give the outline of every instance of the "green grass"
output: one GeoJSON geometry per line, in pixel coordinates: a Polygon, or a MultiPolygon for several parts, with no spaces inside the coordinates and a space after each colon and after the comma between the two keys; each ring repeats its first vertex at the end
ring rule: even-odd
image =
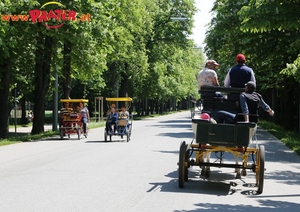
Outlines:
{"type": "Polygon", "coordinates": [[[48,131],[45,132],[37,135],[23,134],[17,133],[17,136],[16,136],[13,134],[11,134],[11,136],[9,138],[0,140],[0,146],[4,146],[6,145],[18,143],[31,141],[38,140],[45,138],[52,137],[50,136],[58,135],[58,132],[48,131]]]}
{"type": "MultiPolygon", "coordinates": [[[[1,146],[18,143],[39,140],[50,137],[59,135],[59,131],[46,131],[46,132],[36,135],[32,135],[24,133],[18,133],[17,132],[16,137],[14,133],[10,133],[10,137],[9,138],[0,140],[0,146],[1,146]]],[[[92,129],[104,126],[105,124],[105,122],[90,122],[88,126],[90,130],[91,129],[92,129]]],[[[19,125],[16,127],[23,127],[25,126],[19,125]]],[[[13,124],[12,126],[11,124],[10,128],[14,128],[13,124]]],[[[26,126],[32,126],[32,124],[30,124],[26,126]]]]}
{"type": "Polygon", "coordinates": [[[281,126],[274,124],[274,123],[263,120],[260,120],[259,122],[259,126],[266,130],[273,135],[291,149],[299,155],[300,155],[300,135],[297,133],[292,131],[288,131],[286,130],[281,126]]]}

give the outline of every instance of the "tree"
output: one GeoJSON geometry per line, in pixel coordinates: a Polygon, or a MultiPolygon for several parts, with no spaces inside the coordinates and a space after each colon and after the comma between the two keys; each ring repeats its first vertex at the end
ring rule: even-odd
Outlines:
{"type": "Polygon", "coordinates": [[[279,123],[283,123],[287,129],[295,129],[294,123],[299,123],[292,118],[294,117],[291,111],[297,111],[298,103],[297,99],[292,97],[289,93],[296,93],[297,97],[299,84],[295,81],[296,77],[291,78],[290,75],[281,75],[289,71],[284,72],[280,71],[285,68],[287,63],[297,57],[298,53],[297,50],[299,46],[297,25],[297,17],[289,15],[293,13],[296,1],[279,2],[277,1],[258,1],[252,0],[248,1],[218,0],[214,3],[213,11],[216,15],[211,22],[206,41],[207,45],[205,49],[209,56],[220,61],[221,67],[220,78],[224,77],[230,67],[233,65],[236,53],[245,53],[247,60],[247,64],[253,68],[256,76],[258,89],[261,93],[266,94],[266,99],[276,111],[275,121],[279,123]],[[278,104],[276,102],[283,102],[278,104]]]}
{"type": "MultiPolygon", "coordinates": [[[[35,5],[37,1],[27,1],[27,5],[25,7],[22,2],[10,1],[8,0],[4,3],[0,2],[1,7],[0,8],[1,19],[0,24],[0,46],[1,50],[0,61],[0,99],[1,97],[0,108],[3,114],[0,118],[0,138],[4,138],[8,136],[8,130],[10,110],[13,108],[11,103],[15,101],[11,95],[10,96],[10,91],[14,89],[17,84],[19,88],[20,86],[25,88],[25,84],[30,76],[30,72],[27,71],[29,67],[32,67],[30,62],[31,60],[30,56],[32,52],[31,51],[30,41],[28,38],[28,32],[23,22],[18,22],[11,19],[6,15],[15,14],[22,14],[28,11],[28,7],[35,5]],[[25,64],[23,56],[28,56],[28,63],[25,64]]],[[[25,94],[27,94],[26,90],[27,89],[22,89],[25,94]]]]}

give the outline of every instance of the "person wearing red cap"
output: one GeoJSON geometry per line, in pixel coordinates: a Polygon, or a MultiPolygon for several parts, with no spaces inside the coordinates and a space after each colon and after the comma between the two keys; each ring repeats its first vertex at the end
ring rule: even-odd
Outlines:
{"type": "Polygon", "coordinates": [[[239,54],[236,56],[236,60],[237,64],[231,68],[228,72],[224,81],[224,85],[225,87],[229,87],[244,88],[245,83],[249,82],[247,81],[252,81],[255,83],[256,81],[253,70],[249,67],[245,65],[246,59],[246,58],[243,54],[239,54]]]}
{"type": "MultiPolygon", "coordinates": [[[[198,73],[197,77],[198,83],[198,89],[200,94],[201,86],[220,86],[218,79],[217,73],[216,73],[215,69],[219,67],[219,64],[214,60],[208,60],[206,63],[205,68],[198,73]]],[[[203,97],[202,95],[201,97],[203,97]]]]}

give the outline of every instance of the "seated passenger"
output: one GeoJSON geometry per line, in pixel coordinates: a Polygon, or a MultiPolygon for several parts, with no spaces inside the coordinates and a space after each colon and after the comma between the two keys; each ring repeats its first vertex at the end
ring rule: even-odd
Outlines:
{"type": "Polygon", "coordinates": [[[217,96],[223,97],[222,96],[220,93],[208,92],[201,92],[201,86],[220,86],[219,83],[217,74],[215,70],[215,69],[219,67],[219,64],[214,60],[208,60],[206,63],[205,68],[199,72],[197,76],[198,83],[199,87],[198,85],[199,94],[201,94],[201,98],[217,96]]]}
{"type": "Polygon", "coordinates": [[[243,54],[239,54],[236,56],[236,60],[237,64],[230,69],[227,74],[224,81],[224,86],[227,87],[243,88],[246,82],[247,83],[249,81],[256,83],[256,81],[253,70],[245,64],[246,62],[246,58],[243,54]]]}
{"type": "Polygon", "coordinates": [[[69,102],[65,102],[64,105],[65,106],[61,109],[61,113],[68,113],[72,111],[73,110],[72,106],[71,108],[69,102]]]}
{"type": "Polygon", "coordinates": [[[124,119],[128,120],[130,115],[129,116],[129,112],[127,111],[125,106],[122,106],[121,108],[121,112],[119,112],[119,117],[120,119],[124,119]]]}
{"type": "Polygon", "coordinates": [[[116,111],[115,107],[111,107],[110,112],[108,115],[106,125],[106,129],[107,133],[110,132],[115,132],[116,130],[118,118],[118,113],[116,111]],[[113,129],[112,127],[113,125],[113,129]]]}
{"type": "Polygon", "coordinates": [[[265,103],[262,97],[259,93],[255,92],[256,86],[256,84],[252,81],[250,81],[245,84],[245,92],[241,93],[239,97],[240,101],[239,100],[239,105],[242,115],[242,117],[239,116],[239,114],[234,114],[227,111],[218,111],[219,120],[219,123],[224,123],[233,124],[237,122],[237,121],[252,122],[258,122],[258,108],[260,107],[264,110],[269,113],[270,117],[274,115],[274,111],[271,109],[269,105],[265,103]]]}
{"type": "Polygon", "coordinates": [[[113,107],[116,108],[116,105],[113,103],[112,103],[109,108],[107,112],[107,115],[109,115],[111,111],[112,106],[113,107]]]}

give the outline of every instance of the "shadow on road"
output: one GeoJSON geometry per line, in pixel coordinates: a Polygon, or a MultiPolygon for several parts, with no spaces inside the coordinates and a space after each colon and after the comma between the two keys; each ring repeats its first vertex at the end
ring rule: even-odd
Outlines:
{"type": "MultiPolygon", "coordinates": [[[[274,212],[291,211],[298,211],[299,209],[300,204],[284,201],[280,201],[266,200],[260,199],[258,201],[261,206],[246,205],[242,205],[237,203],[236,205],[222,204],[211,204],[207,203],[203,204],[204,203],[194,204],[197,208],[193,210],[185,210],[185,212],[209,211],[230,211],[243,212],[248,211],[263,212],[270,211],[274,212]]],[[[256,197],[260,198],[262,196],[260,195],[256,197]]],[[[180,212],[177,210],[173,211],[176,212],[180,212]]]]}
{"type": "Polygon", "coordinates": [[[209,179],[200,176],[200,170],[195,170],[189,171],[189,180],[184,183],[184,188],[179,188],[178,184],[177,175],[177,170],[165,175],[173,179],[168,182],[156,183],[149,183],[154,186],[146,192],[150,192],[159,188],[163,192],[197,193],[201,194],[217,196],[223,196],[232,195],[237,192],[241,193],[245,195],[256,195],[256,191],[257,189],[254,185],[250,183],[246,183],[242,180],[234,179],[235,173],[222,173],[218,170],[212,170],[211,175],[209,179]],[[239,184],[246,188],[248,190],[242,190],[235,187],[239,184]]]}

